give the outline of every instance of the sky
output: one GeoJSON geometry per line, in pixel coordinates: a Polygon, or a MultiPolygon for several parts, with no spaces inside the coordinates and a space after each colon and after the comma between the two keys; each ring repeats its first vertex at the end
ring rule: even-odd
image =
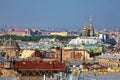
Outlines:
{"type": "Polygon", "coordinates": [[[65,29],[82,29],[85,23],[86,23],[89,28],[89,19],[91,15],[93,19],[93,24],[95,29],[106,29],[119,28],[120,26],[120,0],[0,0],[0,28],[9,27],[29,28],[46,28],[65,29]]]}

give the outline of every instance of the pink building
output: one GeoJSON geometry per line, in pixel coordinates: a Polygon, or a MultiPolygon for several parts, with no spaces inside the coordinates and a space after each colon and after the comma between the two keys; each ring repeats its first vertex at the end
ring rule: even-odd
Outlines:
{"type": "Polygon", "coordinates": [[[12,35],[21,36],[30,36],[30,30],[28,29],[21,29],[15,28],[17,29],[9,29],[7,32],[8,35],[12,35]]]}

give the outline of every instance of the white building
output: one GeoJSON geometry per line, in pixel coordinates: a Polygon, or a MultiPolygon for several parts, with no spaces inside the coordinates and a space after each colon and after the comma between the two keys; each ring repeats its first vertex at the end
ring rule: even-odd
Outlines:
{"type": "Polygon", "coordinates": [[[104,43],[108,42],[109,38],[109,35],[108,34],[104,34],[100,33],[99,35],[99,39],[101,39],[104,43]]]}
{"type": "Polygon", "coordinates": [[[69,44],[76,45],[84,44],[85,45],[89,45],[102,44],[104,42],[100,41],[102,40],[97,37],[77,37],[76,39],[72,39],[69,43],[69,44]]]}

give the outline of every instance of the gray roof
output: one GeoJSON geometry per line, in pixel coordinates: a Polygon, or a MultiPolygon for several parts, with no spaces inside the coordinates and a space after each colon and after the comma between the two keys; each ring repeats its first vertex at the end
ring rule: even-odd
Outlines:
{"type": "Polygon", "coordinates": [[[109,58],[114,59],[120,59],[120,54],[105,54],[103,55],[97,56],[97,58],[102,58],[111,59],[109,58]]]}

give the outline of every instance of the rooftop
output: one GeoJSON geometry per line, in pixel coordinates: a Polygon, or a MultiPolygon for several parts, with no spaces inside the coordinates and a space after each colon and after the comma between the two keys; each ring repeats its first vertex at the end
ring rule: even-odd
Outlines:
{"type": "Polygon", "coordinates": [[[120,59],[120,54],[113,54],[107,53],[109,54],[105,54],[103,55],[97,56],[97,58],[101,58],[112,59],[120,59]]]}

